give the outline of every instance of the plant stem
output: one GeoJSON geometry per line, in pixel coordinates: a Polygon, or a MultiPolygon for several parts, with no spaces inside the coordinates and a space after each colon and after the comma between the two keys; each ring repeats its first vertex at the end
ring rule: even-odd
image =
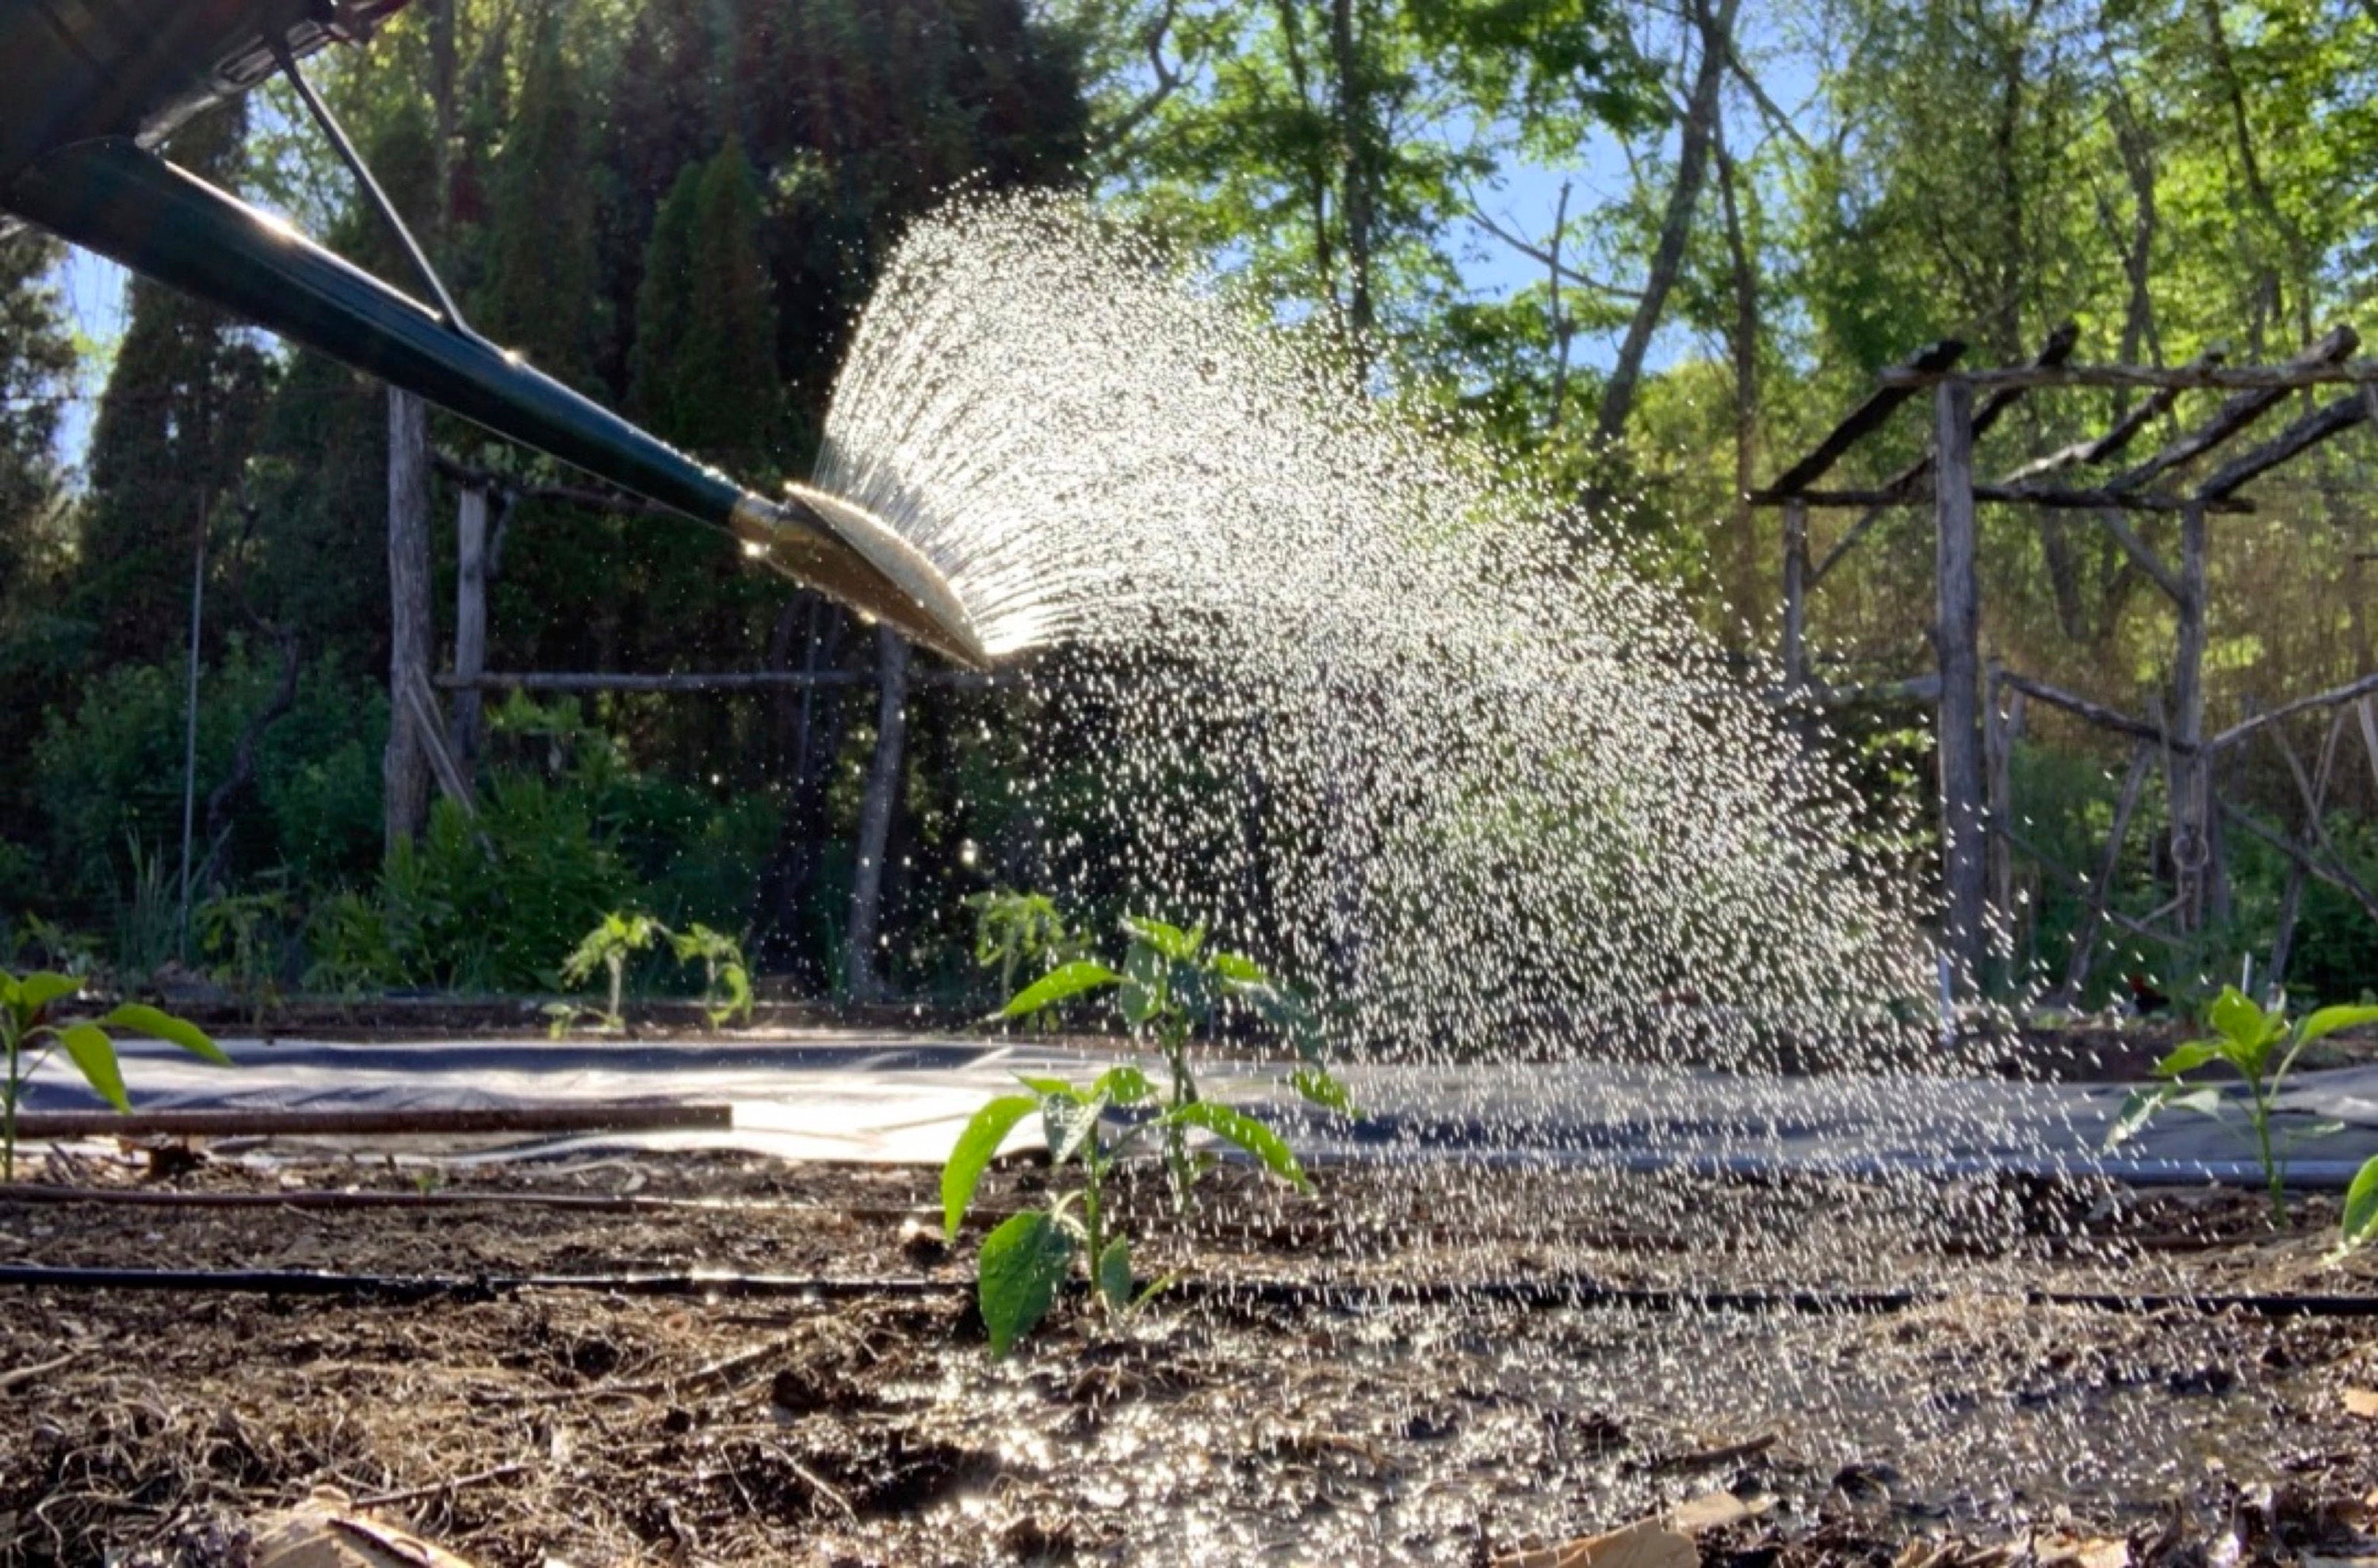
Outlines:
{"type": "Polygon", "coordinates": [[[2274,1152],[2269,1126],[2271,1109],[2260,1082],[2252,1083],[2252,1116],[2260,1157],[2265,1175],[2275,1226],[2282,1231],[2288,1228],[2289,1221],[2285,1200],[2285,1171],[2274,1152]]]}

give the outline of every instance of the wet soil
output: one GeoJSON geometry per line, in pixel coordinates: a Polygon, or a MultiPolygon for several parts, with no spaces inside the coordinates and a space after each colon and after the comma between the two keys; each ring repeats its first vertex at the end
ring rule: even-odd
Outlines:
{"type": "MultiPolygon", "coordinates": [[[[0,1563],[238,1562],[246,1521],[330,1484],[481,1563],[1467,1562],[1596,1531],[1722,1490],[1752,1514],[1701,1536],[1707,1563],[2002,1563],[2048,1541],[2092,1541],[2144,1564],[2378,1555],[2378,1427],[2348,1392],[2378,1388],[2378,1317],[2288,1315],[2290,1300],[2378,1297],[2378,1262],[2324,1260],[2334,1200],[2304,1199],[2283,1233],[2245,1196],[2031,1185],[1880,1188],[1561,1173],[1332,1170],[1307,1200],[1221,1170],[1189,1225],[1150,1188],[1123,1197],[1147,1274],[1187,1269],[1191,1284],[1118,1321],[1074,1302],[1010,1358],[990,1360],[966,1292],[974,1235],[940,1246],[935,1172],[679,1155],[476,1168],[446,1183],[436,1166],[282,1150],[277,1158],[45,1163],[37,1180],[133,1193],[211,1193],[291,1201],[201,1206],[0,1197],[0,1264],[492,1276],[613,1276],[615,1288],[467,1288],[423,1298],[14,1288],[0,1294],[0,1563]],[[883,1291],[783,1296],[630,1294],[623,1276],[697,1271],[892,1282],[883,1291]],[[300,1208],[304,1192],[442,1193],[432,1206],[300,1208]],[[1543,1306],[1556,1282],[1727,1300],[1717,1307],[1649,1294],[1543,1306]],[[2135,1311],[2096,1297],[2224,1297],[2135,1311]],[[547,1196],[633,1200],[604,1209],[523,1201],[547,1196]]],[[[1022,1164],[993,1173],[982,1203],[994,1215],[1045,1196],[1048,1173],[1022,1164]]]]}

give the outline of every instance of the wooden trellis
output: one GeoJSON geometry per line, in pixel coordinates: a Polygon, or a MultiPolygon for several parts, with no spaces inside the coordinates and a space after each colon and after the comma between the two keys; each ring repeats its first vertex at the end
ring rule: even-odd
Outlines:
{"type": "Polygon", "coordinates": [[[1960,370],[1964,344],[1945,339],[1883,374],[1876,390],[1816,446],[1748,501],[1782,511],[1784,596],[1780,657],[1785,699],[1807,702],[1862,694],[1826,688],[1809,670],[1807,633],[1810,596],[1892,508],[1929,505],[1936,525],[1934,671],[1865,692],[1930,701],[1936,710],[1945,943],[1970,988],[1983,969],[1993,911],[2012,918],[2013,855],[2021,853],[2079,893],[2085,911],[2060,995],[2076,1000],[2108,929],[2181,947],[2227,900],[2220,850],[2225,824],[2270,843],[2291,866],[2272,959],[2273,979],[2283,973],[2302,885],[2311,876],[2341,887],[2378,921],[2378,899],[2330,842],[2321,818],[2344,751],[2357,738],[2378,772],[2378,672],[2282,705],[2207,735],[2204,699],[2208,515],[2252,512],[2241,489],[2333,436],[2378,416],[2378,360],[2354,360],[2359,334],[2342,325],[2284,364],[2228,367],[2216,353],[2174,368],[2071,364],[2079,330],[2066,322],[2025,366],[1960,370]],[[2177,624],[2170,691],[2142,718],[1982,660],[1976,507],[1984,502],[2085,512],[2174,606],[2177,624]],[[2029,701],[2046,702],[2133,743],[2102,859],[2084,872],[2060,866],[2024,838],[2011,814],[2008,762],[2029,701]],[[2135,388],[2148,394],[2100,435],[1977,482],[1976,444],[2027,392],[2043,387],[2135,388]],[[2111,909],[2114,876],[2147,778],[2159,767],[2166,786],[2173,896],[2144,920],[2111,909]],[[2217,793],[2216,760],[2258,736],[2278,747],[2296,783],[2303,815],[2291,833],[2276,834],[2217,793]],[[1933,440],[1925,454],[1874,488],[1819,490],[1816,484],[1851,450],[1928,387],[1933,395],[1933,440]],[[2072,473],[2113,463],[2188,390],[2229,392],[2214,414],[2144,459],[2093,482],[2073,483],[2072,473]],[[2197,479],[2185,478],[2296,392],[2326,385],[2344,391],[2197,479]],[[2331,717],[2320,754],[2307,766],[2279,721],[2317,709],[2331,717]],[[2180,559],[2167,561],[2129,523],[2132,513],[2177,513],[2180,559]],[[1811,561],[1807,520],[1814,510],[1855,511],[1860,515],[1820,558],[1811,561]]]}

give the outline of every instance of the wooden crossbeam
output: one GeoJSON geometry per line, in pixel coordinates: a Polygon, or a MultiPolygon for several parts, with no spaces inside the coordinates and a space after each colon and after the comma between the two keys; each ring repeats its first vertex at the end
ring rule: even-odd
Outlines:
{"type": "MultiPolygon", "coordinates": [[[[2072,467],[2096,465],[2120,454],[2146,426],[2168,412],[2185,390],[2177,384],[2158,387],[2124,415],[2106,432],[2091,440],[2076,442],[2028,464],[2001,478],[2001,485],[2012,485],[2072,467]]],[[[2214,348],[2195,357],[2183,370],[2218,367],[2225,357],[2223,351],[2214,348]]]]}
{"type": "MultiPolygon", "coordinates": [[[[2378,361],[2345,362],[2353,348],[2349,345],[2343,353],[2317,359],[2302,356],[2277,365],[2151,367],[2108,365],[2024,366],[1966,371],[1920,369],[1913,365],[1886,368],[1878,378],[1887,386],[1916,388],[1954,376],[1984,391],[2011,386],[2043,387],[2117,387],[2189,390],[2288,390],[2316,385],[2378,383],[2378,361]]],[[[2350,327],[2339,327],[2330,337],[2341,332],[2353,337],[2350,327]]],[[[2325,338],[2312,347],[2314,354],[2329,342],[2325,338]]]]}
{"type": "Polygon", "coordinates": [[[1751,494],[1754,502],[1773,503],[1802,490],[1832,468],[1851,447],[1879,427],[1920,387],[1956,363],[1966,348],[1961,340],[1944,339],[1923,350],[1899,369],[1923,378],[1900,385],[1887,379],[1803,458],[1764,489],[1751,494]]]}
{"type": "MultiPolygon", "coordinates": [[[[2008,686],[2072,713],[2095,725],[2151,742],[2164,742],[2164,730],[2158,726],[2012,670],[2001,671],[2000,678],[2008,686]]],[[[2188,749],[2176,739],[2169,743],[2177,750],[2188,749]]]]}
{"type": "MultiPolygon", "coordinates": [[[[2216,734],[2206,744],[2206,750],[2216,752],[2228,748],[2267,726],[2312,709],[2365,701],[2378,691],[2378,671],[2334,688],[2300,698],[2245,719],[2216,734]]],[[[2373,753],[2378,753],[2378,740],[2372,740],[2373,753]]],[[[2378,754],[2373,754],[2373,763],[2378,763],[2378,754]]]]}
{"type": "MultiPolygon", "coordinates": [[[[2030,389],[2016,386],[1998,389],[1982,401],[1974,416],[1972,430],[1977,443],[2030,389]]],[[[2067,320],[2053,330],[2032,362],[2034,368],[2066,364],[2078,343],[2080,329],[2077,321],[2067,320]]],[[[1928,446],[1927,451],[1880,485],[1883,492],[1899,493],[1909,489],[1931,473],[1935,456],[1934,450],[1928,446]]]]}
{"type": "MultiPolygon", "coordinates": [[[[2179,513],[2192,503],[2187,499],[2105,488],[2072,489],[2025,483],[2012,485],[1975,485],[1972,494],[1977,501],[2029,505],[2060,510],[2097,510],[2105,508],[2154,513],[2179,513]]],[[[1762,491],[1746,498],[1752,506],[1773,507],[1796,501],[1814,510],[1884,507],[1929,503],[1928,492],[1897,493],[1884,489],[1807,490],[1790,496],[1762,491]]],[[[2251,502],[2236,497],[2224,497],[2204,503],[2207,513],[2251,513],[2255,510],[2251,502]]]]}
{"type": "MultiPolygon", "coordinates": [[[[2197,459],[2239,434],[2283,400],[2288,390],[2310,383],[2300,380],[2252,386],[2228,399],[2211,419],[2137,465],[2107,482],[2108,490],[2132,491],[2165,473],[2197,459]]],[[[2302,377],[2336,368],[2359,347],[2359,335],[2351,327],[2341,325],[2280,368],[2302,377]]]]}
{"type": "Polygon", "coordinates": [[[2348,393],[2295,420],[2277,436],[2230,461],[2207,478],[2197,493],[2201,500],[2225,499],[2252,479],[2369,417],[2369,400],[2359,391],[2348,393]]]}

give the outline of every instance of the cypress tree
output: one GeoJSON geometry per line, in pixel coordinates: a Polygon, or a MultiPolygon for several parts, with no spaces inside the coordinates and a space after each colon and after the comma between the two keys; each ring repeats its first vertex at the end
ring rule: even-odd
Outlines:
{"type": "MultiPolygon", "coordinates": [[[[105,660],[158,658],[186,636],[191,548],[203,517],[234,491],[272,381],[272,363],[248,329],[224,313],[138,277],[130,285],[128,323],[96,416],[89,456],[90,498],[82,519],[74,601],[97,633],[97,651],[105,660]]],[[[175,160],[217,185],[236,185],[244,138],[244,115],[236,103],[191,123],[174,140],[175,160]]]]}
{"type": "Polygon", "coordinates": [[[512,121],[496,159],[488,211],[485,282],[476,311],[480,326],[498,341],[522,352],[540,370],[582,388],[591,380],[597,303],[593,193],[586,168],[587,148],[580,105],[582,84],[564,46],[558,6],[545,4],[536,12],[512,121]]]}
{"type": "Polygon", "coordinates": [[[634,355],[637,407],[664,433],[749,482],[779,464],[775,449],[782,393],[775,365],[775,308],[761,246],[762,210],[756,176],[739,139],[731,137],[714,157],[681,173],[659,211],[647,254],[634,355]]]}

